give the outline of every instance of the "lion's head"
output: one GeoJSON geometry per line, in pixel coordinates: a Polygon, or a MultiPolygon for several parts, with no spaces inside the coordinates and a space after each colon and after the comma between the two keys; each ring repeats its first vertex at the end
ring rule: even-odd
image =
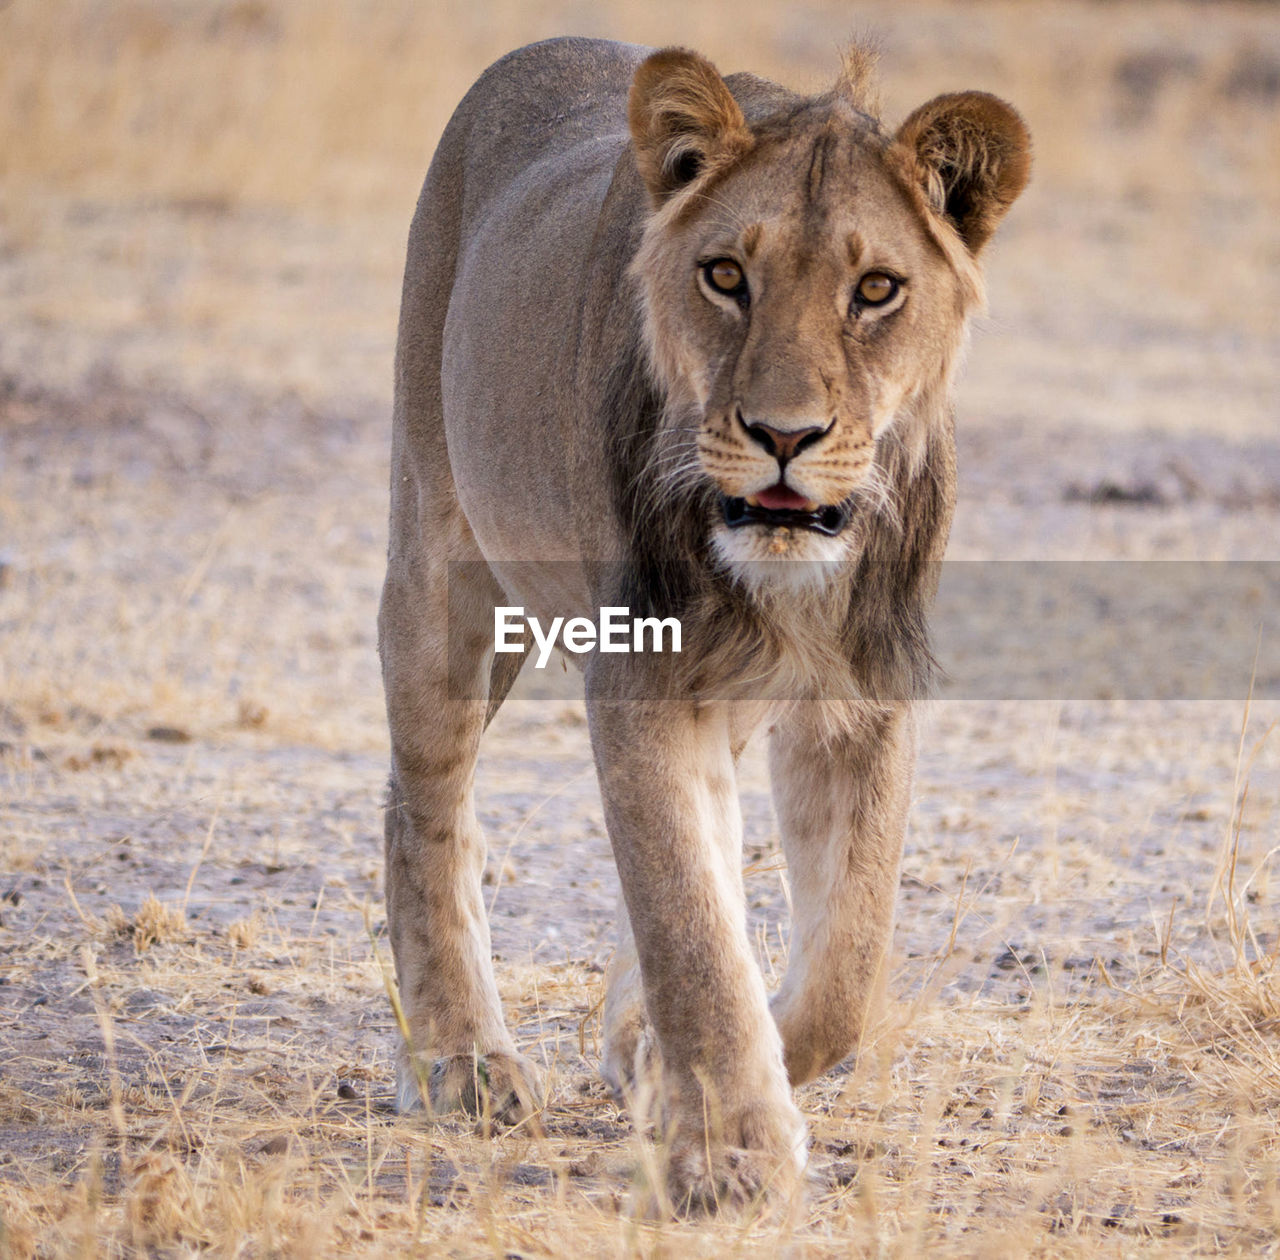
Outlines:
{"type": "Polygon", "coordinates": [[[629,119],[638,167],[652,206],[632,272],[642,290],[649,363],[667,399],[667,432],[653,474],[672,487],[714,489],[710,544],[722,563],[754,583],[771,570],[809,583],[838,566],[858,547],[860,513],[894,511],[896,489],[886,467],[922,459],[931,426],[947,423],[949,383],[964,342],[966,319],[983,298],[977,256],[1028,179],[1031,142],[1019,114],[999,99],[978,91],[942,96],[917,109],[892,136],[865,111],[849,74],[828,95],[793,99],[782,110],[748,78],[731,80],[750,117],[712,65],[697,54],[670,48],[650,56],[634,75],[629,119]],[[773,558],[801,562],[782,566],[748,564],[773,558]]]}

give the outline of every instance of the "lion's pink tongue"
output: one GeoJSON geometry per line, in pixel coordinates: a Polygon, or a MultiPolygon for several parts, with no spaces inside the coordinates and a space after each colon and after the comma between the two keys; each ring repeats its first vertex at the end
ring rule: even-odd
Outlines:
{"type": "Polygon", "coordinates": [[[752,497],[758,505],[768,510],[808,510],[812,506],[810,501],[783,484],[779,483],[752,497]]]}

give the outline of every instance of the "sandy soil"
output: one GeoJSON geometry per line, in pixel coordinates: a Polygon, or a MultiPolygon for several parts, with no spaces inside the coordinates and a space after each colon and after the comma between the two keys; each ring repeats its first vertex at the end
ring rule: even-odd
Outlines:
{"type": "MultiPolygon", "coordinates": [[[[377,410],[332,414],[243,396],[209,406],[106,384],[79,398],[13,388],[5,402],[7,537],[3,602],[11,695],[3,713],[0,940],[6,1098],[21,1100],[0,1125],[0,1145],[24,1175],[83,1176],[113,1096],[166,1112],[238,1105],[258,1117],[238,1139],[249,1153],[296,1127],[292,1118],[388,1107],[394,1028],[380,973],[380,799],[385,766],[373,632],[381,553],[386,417],[377,410]]],[[[892,992],[896,1008],[1027,1010],[1045,997],[1069,1006],[1100,983],[1131,984],[1169,956],[1221,970],[1233,957],[1219,914],[1206,915],[1235,817],[1240,871],[1262,870],[1246,895],[1261,955],[1274,949],[1279,891],[1263,862],[1280,828],[1280,753],[1264,740],[1240,817],[1235,816],[1243,695],[1181,701],[948,699],[945,687],[926,724],[900,902],[892,992]]],[[[594,1080],[600,973],[611,949],[615,885],[580,705],[558,683],[512,699],[488,736],[477,795],[491,847],[488,882],[495,954],[523,1043],[547,1061],[557,1100],[592,1099],[582,1139],[612,1153],[575,1179],[590,1194],[623,1195],[631,1175],[628,1125],[594,1080]]],[[[966,494],[955,543],[962,556],[998,556],[1009,541],[1052,540],[1039,554],[1199,555],[1235,536],[1247,554],[1278,525],[1264,464],[1246,447],[1164,440],[1162,459],[1195,458],[1200,485],[1256,487],[1243,504],[1186,486],[1162,502],[1082,502],[1078,485],[1096,469],[1123,486],[1146,477],[1150,443],[1063,437],[1056,479],[1031,448],[982,428],[965,436],[966,494]]],[[[786,954],[786,895],[761,748],[752,747],[742,773],[751,925],[765,969],[775,977],[786,954]]],[[[847,1178],[844,1136],[822,1148],[821,1176],[847,1178]]],[[[1252,712],[1250,742],[1274,715],[1274,692],[1252,712]]],[[[1166,1069],[1151,1068],[1154,1091],[1182,1087],[1166,1069]]],[[[519,1161],[525,1178],[550,1177],[535,1154],[519,1161]]],[[[808,1107],[822,1116],[821,1089],[808,1089],[808,1107]]],[[[432,1191],[444,1203],[461,1171],[432,1191]]]]}

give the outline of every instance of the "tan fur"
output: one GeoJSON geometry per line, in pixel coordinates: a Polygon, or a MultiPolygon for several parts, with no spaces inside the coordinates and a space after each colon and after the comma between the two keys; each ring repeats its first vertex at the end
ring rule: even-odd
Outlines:
{"type": "Polygon", "coordinates": [[[841,70],[835,83],[835,92],[845,98],[854,108],[867,115],[876,116],[880,113],[880,101],[877,74],[880,52],[879,46],[869,41],[854,42],[843,50],[841,70]]]}
{"type": "Polygon", "coordinates": [[[982,298],[977,255],[1028,176],[1027,132],[1010,107],[976,92],[937,98],[890,136],[869,114],[868,57],[855,51],[831,94],[806,99],[748,74],[723,78],[696,53],[557,39],[513,53],[486,72],[459,107],[436,151],[410,235],[397,357],[389,559],[379,629],[393,750],[386,842],[389,927],[408,1026],[399,1105],[461,1106],[515,1119],[540,1103],[540,1078],[504,1028],[479,887],[484,851],[471,794],[480,736],[514,680],[520,657],[493,655],[493,607],[520,603],[537,616],[592,615],[605,604],[683,621],[683,653],[582,657],[592,743],[622,888],[618,950],[607,976],[605,1073],[622,1094],[657,1080],[673,1203],[708,1207],[790,1188],[804,1162],[805,1127],[789,1091],[855,1049],[888,945],[914,756],[912,703],[928,690],[932,666],[925,620],[953,509],[954,459],[949,393],[968,315],[982,298]],[[735,760],[753,729],[771,721],[775,798],[796,901],[791,966],[771,1005],[745,934],[735,760]],[[728,529],[721,502],[761,492],[784,476],[794,493],[845,512],[837,536],[772,522],[728,529]],[[856,305],[852,294],[868,272],[892,272],[903,288],[884,310],[856,305]],[[710,288],[703,264],[733,258],[749,283],[741,301],[710,288]]]}
{"type": "Polygon", "coordinates": [[[638,171],[658,204],[686,180],[680,178],[682,161],[704,175],[741,158],[750,148],[753,141],[738,104],[726,90],[713,65],[697,54],[684,49],[666,49],[655,54],[638,67],[630,96],[629,123],[633,135],[640,139],[635,151],[638,171]]]}

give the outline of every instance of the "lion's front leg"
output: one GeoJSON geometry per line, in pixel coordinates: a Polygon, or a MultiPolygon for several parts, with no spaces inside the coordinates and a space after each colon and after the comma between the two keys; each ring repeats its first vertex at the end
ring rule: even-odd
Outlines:
{"type": "MultiPolygon", "coordinates": [[[[618,926],[616,948],[606,971],[603,1021],[604,1037],[602,1075],[620,1102],[632,1089],[654,1059],[654,1044],[645,1008],[641,969],[624,897],[620,894],[616,913],[618,926]]],[[[742,817],[736,778],[717,773],[708,785],[712,800],[710,835],[720,846],[731,869],[737,872],[741,892],[742,817]]],[[[768,712],[767,704],[751,704],[735,701],[729,716],[730,747],[736,776],[736,763],[748,740],[768,712]]]]}
{"type": "Polygon", "coordinates": [[[638,956],[647,1012],[661,1054],[663,1114],[671,1143],[670,1184],[677,1207],[708,1206],[791,1189],[804,1158],[806,1128],[789,1092],[777,1028],[769,1013],[763,981],[747,940],[738,853],[726,837],[726,803],[735,783],[728,714],[682,703],[609,700],[596,677],[588,682],[591,732],[610,834],[638,956]]]}
{"type": "Polygon", "coordinates": [[[775,802],[792,889],[793,930],[789,968],[772,1005],[784,1043],[787,1069],[792,1084],[807,1081],[837,1063],[858,1045],[884,967],[891,935],[914,761],[914,723],[906,707],[869,719],[860,728],[833,737],[821,726],[819,714],[799,705],[774,728],[770,752],[775,802]]]}

